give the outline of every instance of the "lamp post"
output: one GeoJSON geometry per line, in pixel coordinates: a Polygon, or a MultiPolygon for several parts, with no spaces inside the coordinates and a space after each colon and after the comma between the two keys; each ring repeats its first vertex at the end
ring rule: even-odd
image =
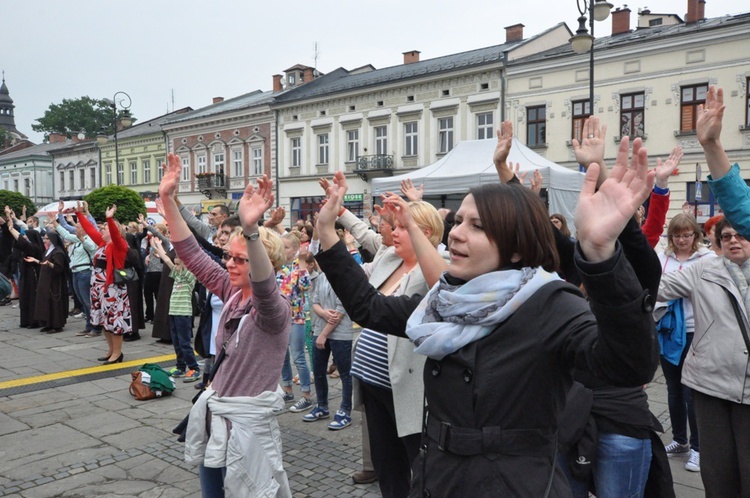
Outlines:
{"type": "MultiPolygon", "coordinates": [[[[119,161],[118,138],[118,107],[123,111],[119,119],[119,123],[124,128],[128,128],[132,125],[133,121],[129,110],[132,104],[132,100],[128,94],[119,90],[114,95],[112,100],[108,99],[103,99],[113,111],[113,121],[115,157],[115,184],[119,186],[119,161]],[[118,95],[122,96],[118,100],[118,95]]],[[[108,141],[107,134],[102,131],[97,137],[97,141],[100,146],[105,145],[108,141]]]]}
{"type": "Polygon", "coordinates": [[[603,21],[607,19],[614,5],[604,0],[588,0],[588,5],[586,4],[587,0],[576,0],[578,10],[581,16],[578,18],[579,26],[575,35],[569,39],[573,50],[576,54],[590,53],[589,68],[589,109],[590,115],[594,115],[594,21],[603,21]],[[589,24],[590,34],[585,26],[588,19],[589,24]]]}

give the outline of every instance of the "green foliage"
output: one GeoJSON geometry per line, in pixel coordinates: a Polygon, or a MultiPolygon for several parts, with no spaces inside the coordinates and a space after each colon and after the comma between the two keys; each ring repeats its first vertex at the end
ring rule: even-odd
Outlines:
{"type": "Polygon", "coordinates": [[[122,223],[126,223],[138,220],[138,214],[146,215],[146,209],[144,201],[138,193],[132,190],[122,186],[111,185],[106,187],[98,188],[87,195],[83,198],[88,202],[90,213],[99,221],[104,221],[106,217],[105,213],[107,208],[114,204],[118,205],[115,218],[122,223]]]}
{"type": "Polygon", "coordinates": [[[50,133],[58,133],[63,134],[68,138],[83,132],[87,138],[95,138],[102,130],[109,134],[113,134],[114,118],[113,111],[109,103],[102,99],[94,99],[86,96],[76,99],[63,99],[62,104],[51,104],[42,117],[37,119],[38,124],[32,124],[32,129],[37,132],[44,132],[46,141],[50,133]]]}
{"type": "Polygon", "coordinates": [[[26,213],[28,217],[36,213],[37,208],[31,199],[21,193],[5,190],[0,190],[0,211],[2,211],[7,204],[15,213],[17,217],[20,217],[22,213],[22,207],[26,205],[26,213]]]}

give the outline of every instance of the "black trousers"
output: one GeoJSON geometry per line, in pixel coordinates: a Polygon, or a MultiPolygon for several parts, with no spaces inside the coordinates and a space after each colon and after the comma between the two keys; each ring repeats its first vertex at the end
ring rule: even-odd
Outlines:
{"type": "Polygon", "coordinates": [[[413,434],[402,437],[398,436],[392,391],[387,389],[360,381],[362,394],[366,415],[372,462],[378,479],[381,493],[384,498],[405,498],[409,494],[411,479],[411,466],[418,454],[421,437],[420,433],[413,434]]]}
{"type": "Polygon", "coordinates": [[[707,498],[714,498],[750,497],[750,405],[737,403],[715,397],[693,390],[693,397],[701,445],[701,476],[707,498]]]}
{"type": "Polygon", "coordinates": [[[145,312],[145,320],[150,321],[154,319],[155,300],[157,299],[161,277],[161,272],[146,272],[144,280],[144,295],[146,307],[145,312]]]}

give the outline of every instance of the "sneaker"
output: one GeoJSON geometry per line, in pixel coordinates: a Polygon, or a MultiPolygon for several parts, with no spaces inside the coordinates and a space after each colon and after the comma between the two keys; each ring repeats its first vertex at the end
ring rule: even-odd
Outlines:
{"type": "Polygon", "coordinates": [[[169,372],[169,373],[171,377],[176,378],[185,377],[186,372],[183,370],[178,369],[177,367],[173,367],[169,372]]]}
{"type": "Polygon", "coordinates": [[[75,336],[89,336],[87,335],[91,332],[88,330],[84,330],[76,333],[75,336]]]}
{"type": "Polygon", "coordinates": [[[291,392],[285,392],[283,396],[284,402],[287,403],[293,402],[295,399],[295,397],[293,393],[291,392]]]}
{"type": "Polygon", "coordinates": [[[184,377],[183,382],[186,383],[191,383],[199,380],[202,379],[202,375],[200,371],[198,370],[191,369],[189,370],[188,370],[184,377]]]}
{"type": "Polygon", "coordinates": [[[321,407],[316,405],[316,407],[309,413],[303,416],[303,421],[308,422],[313,422],[325,418],[329,418],[330,414],[329,410],[321,408],[321,407]]]}
{"type": "Polygon", "coordinates": [[[307,398],[303,396],[293,405],[289,409],[290,411],[295,413],[307,411],[313,407],[311,401],[307,398]]]}
{"type": "Polygon", "coordinates": [[[90,331],[89,333],[84,336],[84,337],[89,338],[94,338],[99,337],[101,336],[101,332],[94,331],[90,331]]]}
{"type": "Polygon", "coordinates": [[[194,386],[195,389],[200,390],[204,389],[205,385],[205,383],[203,382],[198,382],[200,383],[196,383],[194,386]]]}
{"type": "Polygon", "coordinates": [[[328,430],[340,430],[346,428],[352,424],[352,420],[350,416],[344,412],[339,410],[336,413],[334,417],[334,421],[328,424],[328,430]]]}
{"type": "Polygon", "coordinates": [[[677,442],[673,440],[671,443],[665,446],[665,449],[668,456],[673,456],[687,454],[690,450],[689,444],[682,444],[677,442]]]}
{"type": "Polygon", "coordinates": [[[85,318],[85,314],[82,312],[79,313],[75,315],[74,314],[74,318],[85,318]]]}
{"type": "Polygon", "coordinates": [[[700,472],[700,456],[699,452],[691,449],[690,454],[688,461],[685,465],[685,470],[693,472],[700,472]]]}

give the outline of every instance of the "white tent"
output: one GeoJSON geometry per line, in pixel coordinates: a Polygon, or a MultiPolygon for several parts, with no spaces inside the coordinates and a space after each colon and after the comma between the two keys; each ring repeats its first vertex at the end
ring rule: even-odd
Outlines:
{"type": "MultiPolygon", "coordinates": [[[[471,187],[487,183],[495,183],[499,181],[492,159],[496,140],[479,140],[461,141],[453,149],[437,162],[406,174],[373,179],[373,195],[379,195],[388,191],[398,192],[402,180],[411,179],[415,185],[424,184],[425,196],[466,193],[471,187]]],[[[538,168],[543,177],[543,187],[547,188],[550,213],[562,213],[569,221],[569,226],[573,232],[573,218],[578,197],[584,178],[583,173],[571,170],[546,159],[521,143],[515,136],[507,161],[520,164],[520,171],[527,172],[526,186],[534,170],[538,168]]]]}

